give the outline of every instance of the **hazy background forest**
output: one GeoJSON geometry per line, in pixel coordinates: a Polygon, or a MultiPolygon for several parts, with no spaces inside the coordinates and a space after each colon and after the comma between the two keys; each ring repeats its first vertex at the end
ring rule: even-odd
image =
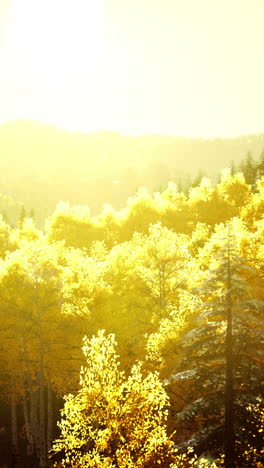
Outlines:
{"type": "Polygon", "coordinates": [[[176,137],[165,135],[127,136],[121,133],[108,131],[85,134],[63,130],[54,126],[31,121],[18,120],[0,126],[0,154],[5,155],[1,160],[0,185],[1,196],[0,209],[4,216],[8,214],[10,223],[16,223],[24,207],[28,216],[33,216],[38,226],[43,226],[46,217],[51,215],[60,200],[76,205],[88,205],[93,215],[97,215],[101,211],[104,204],[110,204],[115,209],[122,209],[126,203],[127,198],[133,196],[140,187],[146,187],[151,193],[164,190],[169,181],[174,181],[180,189],[187,193],[190,187],[199,183],[204,176],[209,177],[213,184],[220,180],[221,170],[227,167],[232,167],[232,171],[239,170],[246,173],[246,180],[251,184],[250,165],[259,165],[264,145],[264,134],[246,135],[234,138],[198,138],[176,137]]]}
{"type": "Polygon", "coordinates": [[[0,438],[2,461],[14,467],[79,466],[130,466],[147,467],[190,467],[194,466],[261,467],[263,456],[263,309],[263,225],[264,200],[263,151],[256,161],[249,154],[238,164],[240,171],[233,166],[222,171],[218,183],[200,176],[182,192],[172,180],[163,190],[152,193],[142,186],[119,210],[105,204],[97,215],[92,215],[88,205],[77,206],[61,201],[42,227],[38,226],[23,207],[16,222],[8,223],[14,213],[6,211],[0,225],[1,370],[0,379],[2,423],[0,438]],[[234,325],[231,348],[227,349],[228,322],[234,325]],[[232,359],[231,387],[227,388],[226,375],[231,355],[232,359]],[[228,403],[233,415],[228,427],[226,416],[228,403]],[[60,423],[61,435],[58,426],[62,405],[64,418],[60,423]],[[227,319],[226,310],[230,312],[231,322],[227,319]],[[70,392],[66,402],[62,398],[70,392]]]}

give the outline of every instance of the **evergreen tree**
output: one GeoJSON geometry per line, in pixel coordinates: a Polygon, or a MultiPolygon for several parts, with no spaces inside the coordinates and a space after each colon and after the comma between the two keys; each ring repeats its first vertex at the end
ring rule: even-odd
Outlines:
{"type": "Polygon", "coordinates": [[[247,184],[250,184],[252,187],[253,188],[255,187],[256,177],[257,168],[252,156],[250,152],[248,152],[245,160],[244,173],[245,179],[247,184]]]}
{"type": "Polygon", "coordinates": [[[232,159],[230,166],[230,172],[231,176],[234,176],[237,171],[236,172],[236,167],[234,162],[232,159]]]}
{"type": "Polygon", "coordinates": [[[196,187],[200,185],[204,177],[206,177],[203,171],[200,170],[198,174],[194,179],[192,184],[191,187],[196,187]]]}
{"type": "Polygon", "coordinates": [[[184,188],[183,193],[184,191],[185,195],[188,195],[190,190],[192,186],[191,178],[190,174],[187,174],[184,179],[184,188]]]}
{"type": "Polygon", "coordinates": [[[34,220],[35,220],[35,211],[33,207],[30,211],[29,215],[29,219],[30,218],[34,220]]]}
{"type": "Polygon", "coordinates": [[[3,220],[7,223],[9,223],[8,215],[6,210],[3,210],[2,213],[3,220]]]}
{"type": "Polygon", "coordinates": [[[239,172],[241,172],[244,176],[245,172],[245,168],[246,164],[245,165],[245,160],[243,159],[240,163],[238,167],[239,172]]]}
{"type": "Polygon", "coordinates": [[[26,217],[26,211],[24,205],[22,205],[19,218],[19,225],[21,225],[25,219],[26,217]]]}
{"type": "Polygon", "coordinates": [[[195,326],[188,330],[180,340],[181,354],[176,372],[170,378],[171,382],[185,383],[185,394],[186,404],[177,417],[177,422],[194,435],[182,447],[190,445],[196,447],[198,454],[209,450],[216,455],[226,454],[225,461],[225,468],[234,468],[236,459],[238,466],[252,466],[252,461],[246,453],[252,447],[261,459],[262,437],[249,414],[248,405],[256,405],[260,398],[262,407],[264,355],[263,350],[264,341],[262,331],[264,302],[255,299],[255,290],[261,286],[257,284],[257,271],[247,265],[244,259],[239,256],[237,242],[233,236],[227,235],[226,239],[219,239],[219,247],[208,277],[198,290],[202,300],[200,311],[196,318],[195,326]]]}
{"type": "Polygon", "coordinates": [[[257,164],[257,174],[258,178],[262,178],[260,177],[264,176],[264,147],[261,153],[259,158],[259,162],[257,164]]]}
{"type": "Polygon", "coordinates": [[[179,193],[185,192],[184,191],[184,186],[183,182],[181,178],[179,178],[177,182],[177,189],[179,193]]]}

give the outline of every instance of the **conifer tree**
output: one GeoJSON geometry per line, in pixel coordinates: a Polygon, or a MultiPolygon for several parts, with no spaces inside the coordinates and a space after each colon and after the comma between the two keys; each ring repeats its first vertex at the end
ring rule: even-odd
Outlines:
{"type": "Polygon", "coordinates": [[[201,170],[200,170],[196,177],[195,177],[191,186],[194,187],[196,187],[200,185],[203,179],[204,178],[206,177],[203,171],[201,170]]]}
{"type": "Polygon", "coordinates": [[[232,159],[230,166],[230,172],[231,176],[234,176],[236,172],[236,167],[234,162],[232,159]]]}
{"type": "Polygon", "coordinates": [[[244,173],[245,179],[247,184],[249,184],[254,188],[256,180],[256,175],[257,167],[250,152],[248,152],[245,160],[244,173]]]}
{"type": "Polygon", "coordinates": [[[249,447],[254,447],[261,458],[261,436],[250,420],[246,409],[249,404],[254,405],[263,394],[263,386],[264,340],[262,335],[264,302],[256,299],[255,284],[253,286],[251,278],[256,281],[257,273],[240,255],[236,238],[228,234],[219,239],[219,247],[211,265],[209,276],[197,291],[201,297],[202,301],[199,313],[196,318],[196,324],[184,334],[179,343],[182,350],[177,371],[171,376],[170,381],[185,383],[185,392],[186,405],[178,416],[178,423],[183,424],[193,433],[193,438],[185,444],[195,446],[199,454],[208,450],[219,455],[225,451],[225,468],[235,467],[235,460],[243,466],[251,466],[252,460],[246,460],[243,454],[249,447]]]}
{"type": "Polygon", "coordinates": [[[29,215],[29,219],[30,218],[34,220],[35,220],[35,211],[33,207],[30,211],[29,215]]]}
{"type": "Polygon", "coordinates": [[[19,218],[19,225],[23,225],[22,224],[24,221],[26,217],[26,212],[25,207],[26,206],[22,205],[19,218]]]}
{"type": "Polygon", "coordinates": [[[259,158],[259,162],[257,164],[257,174],[258,178],[262,178],[260,177],[264,176],[264,147],[261,153],[259,158]]]}

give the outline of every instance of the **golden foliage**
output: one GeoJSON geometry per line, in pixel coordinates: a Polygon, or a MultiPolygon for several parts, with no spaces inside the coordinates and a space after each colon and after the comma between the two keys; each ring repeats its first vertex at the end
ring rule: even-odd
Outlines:
{"type": "Polygon", "coordinates": [[[62,413],[63,418],[59,424],[61,431],[61,437],[54,443],[53,452],[63,452],[62,467],[112,467],[117,466],[121,468],[136,467],[160,467],[179,466],[185,457],[178,456],[173,443],[166,433],[166,427],[168,399],[157,373],[147,373],[143,375],[141,362],[137,363],[132,367],[130,375],[126,378],[124,372],[120,371],[114,335],[105,336],[104,330],[100,330],[97,335],[88,340],[85,336],[83,349],[87,362],[87,367],[82,369],[80,379],[81,388],[76,396],[67,395],[62,413]]]}

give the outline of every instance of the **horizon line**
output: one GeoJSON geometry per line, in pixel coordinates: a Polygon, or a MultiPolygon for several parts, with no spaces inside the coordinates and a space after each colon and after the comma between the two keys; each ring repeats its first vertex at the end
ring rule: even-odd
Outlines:
{"type": "Polygon", "coordinates": [[[38,124],[42,126],[51,127],[55,129],[71,133],[77,133],[83,135],[89,135],[101,133],[111,133],[118,134],[125,137],[147,137],[156,136],[174,138],[206,140],[222,140],[235,139],[243,137],[251,137],[259,135],[264,135],[264,129],[261,131],[224,136],[217,135],[213,136],[209,136],[195,135],[195,136],[175,134],[162,132],[129,132],[118,129],[112,129],[102,128],[87,130],[82,130],[71,127],[60,125],[53,122],[43,121],[25,117],[18,117],[14,119],[8,119],[0,121],[0,125],[1,127],[5,125],[19,123],[21,122],[38,124]]]}

